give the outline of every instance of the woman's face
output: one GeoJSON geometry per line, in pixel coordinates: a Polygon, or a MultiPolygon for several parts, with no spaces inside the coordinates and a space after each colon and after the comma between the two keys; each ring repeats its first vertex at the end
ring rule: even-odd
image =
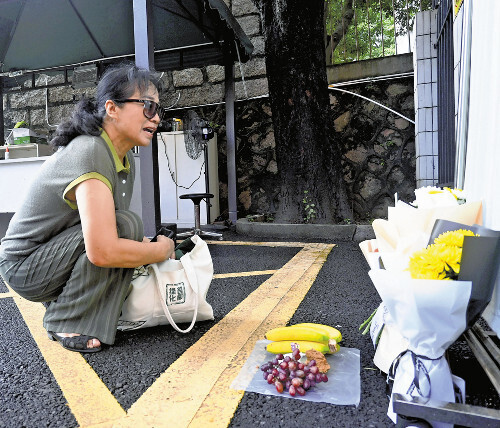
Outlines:
{"type": "MultiPolygon", "coordinates": [[[[144,114],[144,104],[140,102],[125,102],[117,109],[118,113],[115,124],[122,140],[128,143],[131,149],[134,146],[149,146],[154,133],[156,131],[160,121],[158,114],[150,119],[146,118],[144,114]]],[[[159,103],[158,93],[154,85],[150,85],[146,93],[141,93],[138,88],[128,99],[135,99],[150,100],[159,103]]]]}

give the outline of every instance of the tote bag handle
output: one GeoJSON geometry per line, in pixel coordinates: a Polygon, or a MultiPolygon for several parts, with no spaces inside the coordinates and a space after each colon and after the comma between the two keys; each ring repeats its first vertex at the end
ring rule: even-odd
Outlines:
{"type": "Polygon", "coordinates": [[[163,298],[160,290],[162,286],[160,282],[161,274],[156,263],[151,264],[154,273],[156,285],[157,285],[156,290],[165,315],[174,329],[181,333],[187,333],[192,330],[196,321],[198,310],[198,293],[199,289],[197,276],[189,254],[182,256],[180,260],[192,289],[196,297],[193,318],[189,327],[184,330],[179,328],[173,319],[168,308],[168,306],[163,298]]]}

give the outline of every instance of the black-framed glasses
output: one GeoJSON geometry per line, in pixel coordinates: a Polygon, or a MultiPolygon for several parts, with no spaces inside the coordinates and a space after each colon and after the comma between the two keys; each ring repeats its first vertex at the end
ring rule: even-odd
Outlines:
{"type": "Polygon", "coordinates": [[[151,100],[137,99],[122,99],[120,100],[114,100],[119,103],[130,102],[138,102],[144,104],[143,112],[144,116],[149,119],[153,119],[157,113],[161,121],[164,116],[164,111],[159,104],[151,100]]]}

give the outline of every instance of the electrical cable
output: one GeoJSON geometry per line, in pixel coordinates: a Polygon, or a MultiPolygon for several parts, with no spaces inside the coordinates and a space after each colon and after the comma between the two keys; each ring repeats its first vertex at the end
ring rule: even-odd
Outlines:
{"type": "Polygon", "coordinates": [[[329,86],[329,89],[338,91],[350,94],[351,95],[357,96],[371,102],[401,117],[415,125],[415,121],[414,121],[398,112],[380,103],[369,98],[353,92],[329,86]]]}
{"type": "Polygon", "coordinates": [[[193,181],[189,187],[181,186],[183,185],[178,184],[174,176],[174,172],[172,170],[169,157],[167,153],[166,143],[163,138],[162,133],[158,133],[164,146],[164,151],[167,161],[168,169],[173,182],[176,186],[187,190],[191,188],[194,184],[196,182],[199,180],[202,174],[204,166],[205,166],[205,160],[203,160],[198,177],[193,181]]]}
{"type": "Polygon", "coordinates": [[[171,109],[177,105],[181,98],[181,93],[179,90],[178,95],[178,97],[176,101],[171,105],[167,107],[164,108],[165,111],[167,111],[171,109]]]}
{"type": "Polygon", "coordinates": [[[240,56],[238,45],[236,41],[237,40],[234,40],[236,48],[238,59],[240,71],[242,79],[243,86],[245,94],[245,96],[248,100],[248,95],[245,81],[240,56]]]}

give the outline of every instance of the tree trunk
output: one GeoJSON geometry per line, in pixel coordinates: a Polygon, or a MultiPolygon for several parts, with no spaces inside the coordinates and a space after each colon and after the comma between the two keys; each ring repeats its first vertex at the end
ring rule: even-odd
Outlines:
{"type": "Polygon", "coordinates": [[[348,29],[352,22],[354,15],[353,0],[344,0],[341,16],[341,18],[337,24],[333,33],[327,36],[326,52],[327,64],[333,64],[333,53],[339,44],[347,33],[348,29]]]}
{"type": "Polygon", "coordinates": [[[323,19],[324,9],[323,1],[316,0],[310,1],[254,0],[261,14],[265,43],[266,65],[276,145],[277,162],[281,180],[281,189],[279,197],[279,206],[275,217],[277,222],[298,223],[308,222],[333,223],[352,216],[347,197],[340,162],[340,150],[329,138],[329,124],[333,123],[330,112],[325,60],[323,19]]]}

